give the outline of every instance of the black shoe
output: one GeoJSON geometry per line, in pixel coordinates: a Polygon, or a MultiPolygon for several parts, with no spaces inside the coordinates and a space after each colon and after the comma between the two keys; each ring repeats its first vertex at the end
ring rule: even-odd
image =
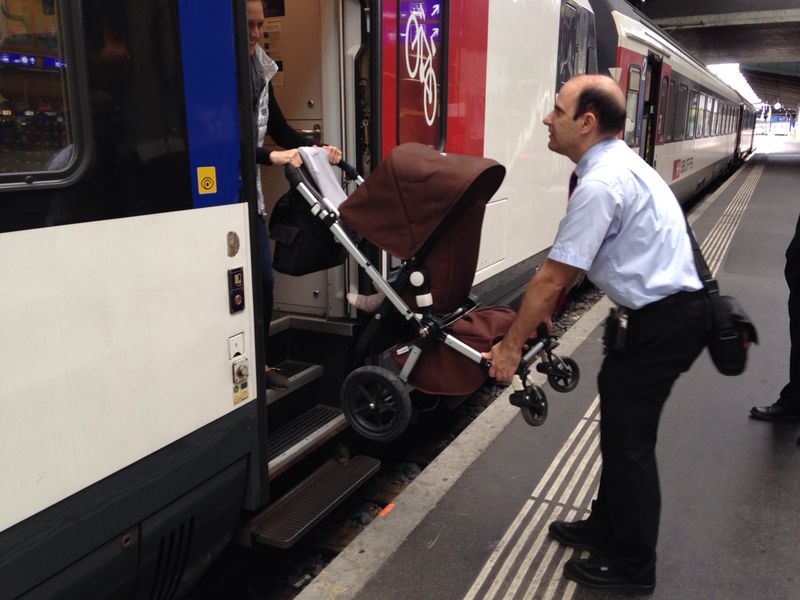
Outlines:
{"type": "Polygon", "coordinates": [[[788,405],[779,401],[771,405],[760,407],[752,407],[750,413],[750,417],[756,419],[766,421],[777,421],[800,420],[800,407],[788,405]]]}
{"type": "Polygon", "coordinates": [[[555,521],[550,524],[549,529],[549,535],[561,543],[579,550],[597,551],[606,548],[608,544],[608,539],[598,533],[596,529],[589,520],[583,520],[574,522],[560,521],[555,521]]]}
{"type": "Polygon", "coordinates": [[[285,376],[281,374],[274,368],[267,366],[266,369],[266,385],[267,389],[287,389],[290,384],[290,380],[285,376]]]}
{"type": "Polygon", "coordinates": [[[574,558],[567,561],[564,567],[564,573],[565,577],[587,588],[615,592],[622,592],[630,594],[653,594],[655,587],[655,575],[644,579],[634,579],[622,574],[612,565],[601,557],[591,555],[588,559],[574,558]]]}

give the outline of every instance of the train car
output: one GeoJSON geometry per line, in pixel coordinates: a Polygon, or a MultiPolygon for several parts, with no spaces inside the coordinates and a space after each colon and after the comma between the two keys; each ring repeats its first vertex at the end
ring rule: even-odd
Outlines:
{"type": "Polygon", "coordinates": [[[693,196],[728,169],[746,149],[746,144],[739,145],[740,124],[748,125],[753,108],[738,93],[722,82],[643,15],[623,0],[592,0],[597,25],[599,69],[613,74],[626,95],[627,113],[624,140],[661,174],[681,201],[693,196]]]}
{"type": "MultiPolygon", "coordinates": [[[[0,23],[0,279],[5,293],[0,294],[0,444],[0,598],[171,598],[183,596],[228,541],[289,547],[378,468],[378,461],[342,449],[337,436],[349,426],[341,410],[339,392],[365,321],[345,301],[346,292],[371,290],[350,264],[301,277],[277,276],[275,319],[262,323],[252,118],[247,43],[246,0],[4,0],[0,23]],[[292,382],[288,390],[265,390],[264,364],[281,367],[292,382]]],[[[296,0],[269,2],[263,44],[281,68],[272,83],[284,113],[297,129],[341,148],[366,176],[395,145],[416,140],[447,152],[493,157],[508,168],[504,183],[487,207],[473,292],[485,302],[515,298],[547,251],[565,207],[571,162],[547,150],[547,133],[541,122],[562,83],[574,74],[609,69],[627,92],[632,122],[625,137],[654,163],[680,193],[703,184],[734,150],[734,108],[743,104],[669,42],[669,52],[635,45],[658,34],[637,17],[587,0],[492,2],[488,0],[296,0]],[[610,17],[624,34],[610,41],[599,34],[610,17]],[[715,147],[717,138],[728,140],[730,151],[715,147]]],[[[269,206],[288,189],[279,168],[261,172],[269,206]]],[[[365,247],[387,275],[394,258],[365,247]]]]}

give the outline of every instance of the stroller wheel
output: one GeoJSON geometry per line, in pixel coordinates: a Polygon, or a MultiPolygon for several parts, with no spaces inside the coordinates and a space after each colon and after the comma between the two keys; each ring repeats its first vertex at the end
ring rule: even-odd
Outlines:
{"type": "Polygon", "coordinates": [[[548,403],[544,391],[538,386],[534,385],[531,389],[532,398],[530,403],[525,405],[520,408],[522,416],[526,423],[532,426],[540,426],[545,422],[548,412],[548,403]]]}
{"type": "Polygon", "coordinates": [[[343,411],[350,424],[357,433],[372,441],[386,442],[394,440],[403,434],[410,424],[412,413],[412,405],[407,387],[394,373],[381,367],[373,366],[364,366],[356,369],[348,375],[343,384],[341,395],[341,402],[343,411]]]}
{"type": "Polygon", "coordinates": [[[576,388],[580,378],[580,371],[577,362],[569,357],[558,357],[554,356],[553,366],[555,370],[548,375],[548,382],[555,391],[566,393],[571,391],[576,388]]]}

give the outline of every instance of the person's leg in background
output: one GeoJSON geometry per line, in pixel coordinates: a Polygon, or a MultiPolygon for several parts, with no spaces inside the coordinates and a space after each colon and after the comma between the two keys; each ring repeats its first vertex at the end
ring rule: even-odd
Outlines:
{"type": "Polygon", "coordinates": [[[790,341],[789,381],[780,392],[778,400],[771,405],[763,406],[754,406],[750,412],[750,416],[755,419],[769,421],[800,420],[800,219],[798,219],[795,234],[786,251],[785,277],[789,290],[788,306],[790,341]]]}
{"type": "MultiPolygon", "coordinates": [[[[274,298],[273,294],[274,286],[274,277],[273,273],[270,249],[265,224],[259,227],[260,236],[261,258],[261,276],[262,298],[263,315],[265,332],[267,342],[269,339],[269,332],[273,309],[274,298]]],[[[267,389],[284,389],[289,386],[289,382],[288,378],[281,374],[274,368],[267,366],[266,369],[267,389]]]]}

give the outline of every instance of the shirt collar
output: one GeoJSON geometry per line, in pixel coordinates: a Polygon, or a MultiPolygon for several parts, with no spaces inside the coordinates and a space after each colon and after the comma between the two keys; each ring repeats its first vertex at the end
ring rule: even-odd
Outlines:
{"type": "Polygon", "coordinates": [[[576,165],[575,170],[576,175],[580,178],[598,161],[603,154],[620,140],[615,136],[614,136],[598,142],[590,148],[581,158],[576,165]]]}

